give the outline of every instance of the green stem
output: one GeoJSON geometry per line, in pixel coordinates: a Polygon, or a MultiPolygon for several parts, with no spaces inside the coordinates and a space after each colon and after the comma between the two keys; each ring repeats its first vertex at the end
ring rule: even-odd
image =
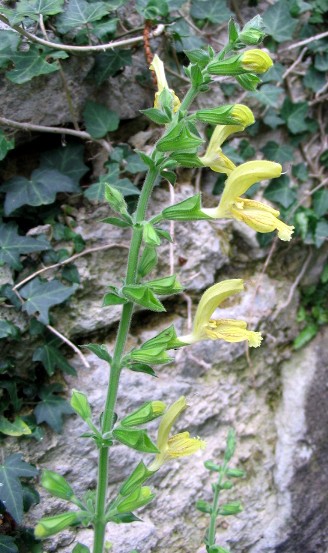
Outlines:
{"type": "MultiPolygon", "coordinates": [[[[129,330],[133,309],[133,303],[129,302],[123,306],[121,320],[119,326],[111,367],[106,401],[102,426],[102,433],[105,434],[111,431],[114,423],[115,408],[119,383],[121,368],[121,360],[129,330]]],[[[138,224],[144,221],[147,208],[154,185],[159,173],[159,169],[154,167],[149,169],[140,195],[136,213],[135,226],[133,230],[129,252],[125,284],[135,284],[137,281],[137,274],[139,255],[142,239],[142,227],[138,224]]],[[[96,507],[94,527],[95,536],[94,540],[93,553],[103,553],[106,524],[106,519],[105,514],[108,483],[108,469],[109,449],[108,445],[100,448],[99,454],[98,475],[96,498],[96,507]]],[[[199,91],[197,87],[191,87],[181,104],[180,109],[187,110],[199,91]]]]}
{"type": "Polygon", "coordinates": [[[216,527],[217,513],[219,498],[220,493],[221,489],[221,484],[226,472],[227,467],[227,463],[224,463],[217,482],[215,488],[213,500],[212,505],[212,511],[210,519],[210,523],[208,533],[207,539],[207,543],[208,547],[209,547],[215,544],[216,527]]]}
{"type": "MultiPolygon", "coordinates": [[[[109,382],[103,419],[102,430],[103,434],[108,432],[113,428],[115,408],[121,369],[121,359],[124,349],[130,325],[133,309],[133,303],[129,302],[123,306],[122,315],[117,335],[116,343],[111,366],[109,382]]],[[[94,527],[95,536],[94,541],[93,553],[103,553],[106,524],[105,513],[108,482],[108,469],[109,447],[105,446],[100,448],[99,454],[95,520],[94,527]]],[[[142,240],[142,229],[136,226],[133,231],[127,265],[126,284],[132,284],[136,282],[139,253],[142,240]]],[[[141,223],[144,219],[150,196],[156,179],[158,175],[158,169],[150,169],[147,175],[139,200],[136,212],[136,223],[141,223]]]]}

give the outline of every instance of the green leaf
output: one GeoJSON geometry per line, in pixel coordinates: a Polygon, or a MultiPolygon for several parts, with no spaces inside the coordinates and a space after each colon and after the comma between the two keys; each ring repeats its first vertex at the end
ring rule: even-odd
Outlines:
{"type": "Polygon", "coordinates": [[[249,96],[254,98],[263,105],[271,107],[278,107],[280,103],[280,98],[284,90],[280,87],[274,86],[270,84],[263,84],[259,90],[254,92],[249,92],[249,96]]]}
{"type": "Polygon", "coordinates": [[[326,189],[321,189],[323,190],[319,190],[313,194],[313,208],[315,212],[318,217],[321,217],[327,213],[328,209],[328,190],[326,189]]]}
{"type": "Polygon", "coordinates": [[[266,189],[264,193],[264,197],[269,200],[273,202],[278,203],[286,209],[296,200],[297,196],[295,190],[292,190],[289,186],[290,181],[288,175],[283,175],[277,179],[273,179],[266,189]]]}
{"type": "Polygon", "coordinates": [[[67,374],[76,375],[76,370],[68,363],[66,359],[61,353],[58,348],[54,346],[49,344],[45,344],[45,345],[38,347],[35,351],[33,355],[32,360],[41,362],[49,375],[52,376],[57,368],[63,372],[67,374]]]}
{"type": "Polygon", "coordinates": [[[72,409],[65,399],[53,393],[59,391],[58,385],[54,384],[47,387],[47,389],[42,389],[39,395],[42,401],[35,407],[34,411],[36,418],[38,424],[45,422],[57,433],[61,433],[63,424],[63,416],[74,413],[72,409]]]}
{"type": "Polygon", "coordinates": [[[84,151],[84,146],[80,144],[68,144],[66,146],[43,153],[40,159],[40,169],[53,169],[71,178],[74,183],[78,185],[82,176],[86,174],[90,169],[83,163],[84,151]]]}
{"type": "Polygon", "coordinates": [[[157,447],[152,441],[147,434],[145,430],[138,429],[122,428],[117,428],[113,430],[113,437],[121,443],[138,451],[149,453],[160,453],[157,447]]]}
{"type": "Polygon", "coordinates": [[[85,421],[91,419],[92,415],[90,406],[88,400],[87,396],[83,393],[73,389],[72,393],[71,402],[70,401],[71,406],[78,415],[85,421]]]}
{"type": "Polygon", "coordinates": [[[327,241],[328,237],[328,222],[325,220],[320,220],[316,226],[314,238],[316,247],[319,248],[323,243],[327,241]]]}
{"type": "Polygon", "coordinates": [[[106,186],[108,184],[116,186],[116,183],[119,179],[119,174],[120,172],[118,163],[111,163],[107,165],[109,170],[107,174],[100,176],[99,181],[93,184],[84,192],[84,196],[88,198],[88,200],[93,201],[100,202],[105,200],[105,196],[106,186]]]}
{"type": "Polygon", "coordinates": [[[150,288],[146,285],[127,285],[122,288],[122,292],[127,299],[136,303],[153,311],[157,312],[161,312],[166,311],[162,304],[157,298],[150,288]]]}
{"type": "Polygon", "coordinates": [[[102,345],[96,344],[88,344],[81,346],[87,348],[99,358],[109,363],[111,363],[112,359],[111,355],[108,353],[107,346],[103,344],[102,345]]]}
{"type": "Polygon", "coordinates": [[[143,278],[153,270],[157,263],[157,255],[156,248],[151,246],[146,246],[143,251],[139,264],[138,269],[138,277],[143,278]]]}
{"type": "Polygon", "coordinates": [[[89,3],[84,0],[69,0],[64,11],[57,19],[57,30],[61,33],[65,34],[69,31],[77,29],[87,24],[101,19],[111,11],[111,9],[107,2],[95,2],[89,3]]]}
{"type": "Polygon", "coordinates": [[[304,86],[315,92],[317,92],[322,89],[325,85],[326,81],[326,76],[323,72],[319,71],[312,66],[311,65],[308,69],[303,81],[304,86]]]}
{"type": "Polygon", "coordinates": [[[269,160],[278,162],[282,164],[293,159],[294,151],[293,147],[287,144],[279,144],[273,141],[269,141],[261,150],[269,160]]]}
{"type": "Polygon", "coordinates": [[[20,291],[20,295],[26,300],[22,308],[25,311],[30,315],[34,315],[38,313],[37,319],[44,324],[49,324],[49,310],[52,306],[57,305],[65,301],[74,293],[77,288],[77,284],[70,287],[64,286],[61,282],[56,279],[46,282],[42,281],[38,278],[35,278],[23,287],[20,291]]]}
{"type": "Polygon", "coordinates": [[[29,81],[35,77],[57,71],[60,68],[57,62],[50,63],[45,59],[50,55],[47,53],[42,53],[37,45],[30,45],[29,50],[15,53],[12,57],[12,61],[14,64],[14,69],[7,71],[6,76],[10,81],[16,84],[22,84],[29,81]]]}
{"type": "Polygon", "coordinates": [[[293,165],[292,170],[292,175],[297,179],[302,182],[306,182],[309,178],[308,171],[306,165],[303,163],[299,163],[301,164],[293,165]]]}
{"type": "Polygon", "coordinates": [[[0,161],[4,159],[9,151],[15,147],[15,141],[14,139],[10,139],[8,140],[2,130],[0,130],[0,161]]]}
{"type": "Polygon", "coordinates": [[[137,174],[138,173],[147,171],[147,166],[141,158],[139,154],[135,153],[133,153],[130,155],[125,159],[126,163],[125,168],[124,168],[126,172],[133,174],[137,174]]]}
{"type": "Polygon", "coordinates": [[[301,102],[295,103],[291,102],[289,98],[286,98],[283,104],[280,114],[282,118],[286,123],[289,130],[294,134],[300,133],[309,129],[306,120],[308,113],[308,102],[301,102]]]}
{"type": "Polygon", "coordinates": [[[131,50],[122,49],[122,50],[115,49],[114,51],[105,52],[100,54],[95,57],[95,62],[94,66],[89,75],[90,78],[95,81],[97,85],[101,84],[110,77],[116,74],[116,73],[127,65],[132,65],[132,59],[131,50]]]}
{"type": "Polygon", "coordinates": [[[299,334],[295,339],[293,344],[295,349],[297,350],[301,348],[313,339],[316,335],[318,331],[318,327],[315,323],[311,323],[305,327],[299,334]]]}
{"type": "Polygon", "coordinates": [[[1,189],[6,192],[4,207],[5,214],[8,215],[23,205],[30,205],[35,206],[51,204],[55,201],[57,192],[78,192],[79,189],[70,178],[55,170],[49,169],[36,169],[32,174],[30,180],[20,176],[14,177],[8,181],[1,189]]]}
{"type": "Polygon", "coordinates": [[[104,136],[109,132],[117,130],[120,120],[116,112],[109,109],[105,106],[92,101],[88,100],[83,111],[83,117],[86,125],[86,129],[93,138],[100,138],[104,136]]]}
{"type": "Polygon", "coordinates": [[[274,129],[283,124],[284,124],[284,120],[280,117],[278,115],[275,109],[271,108],[266,112],[264,116],[263,121],[266,125],[274,129]]]}
{"type": "Polygon", "coordinates": [[[4,319],[0,319],[0,339],[5,338],[13,339],[16,340],[20,337],[20,331],[18,327],[11,322],[4,319]]]}
{"type": "Polygon", "coordinates": [[[229,18],[234,15],[227,6],[226,0],[192,0],[191,4],[190,15],[195,19],[205,20],[213,24],[217,25],[229,20],[229,18]]]}
{"type": "Polygon", "coordinates": [[[11,422],[3,416],[0,416],[0,432],[6,435],[18,437],[18,436],[27,435],[31,434],[31,430],[27,424],[19,417],[15,417],[15,421],[11,422]]]}
{"type": "Polygon", "coordinates": [[[152,368],[152,367],[144,363],[132,363],[127,366],[128,369],[134,372],[139,372],[148,374],[155,377],[157,376],[155,372],[152,368]]]}
{"type": "Polygon", "coordinates": [[[8,30],[0,29],[0,68],[6,67],[7,63],[10,62],[13,56],[17,49],[17,47],[20,41],[20,37],[18,33],[8,30]]]}
{"type": "Polygon", "coordinates": [[[39,21],[39,14],[42,14],[44,16],[48,16],[55,15],[61,12],[65,0],[20,0],[15,7],[16,13],[28,17],[35,21],[39,21]]]}
{"type": "Polygon", "coordinates": [[[83,544],[81,544],[80,542],[76,544],[72,551],[72,553],[90,553],[90,549],[86,546],[83,544]]]}
{"type": "Polygon", "coordinates": [[[29,253],[47,250],[51,248],[49,244],[46,240],[38,240],[31,237],[18,235],[17,230],[17,225],[11,222],[7,224],[0,223],[0,266],[6,263],[11,267],[17,270],[20,270],[22,266],[19,260],[20,255],[25,255],[29,253]]]}
{"type": "Polygon", "coordinates": [[[35,477],[39,472],[34,467],[22,460],[22,455],[18,452],[7,457],[2,465],[0,465],[0,481],[2,485],[0,488],[0,500],[17,523],[21,523],[23,516],[23,490],[19,479],[20,477],[29,478],[35,477]]]}
{"type": "Polygon", "coordinates": [[[15,538],[10,536],[2,535],[0,535],[0,549],[2,553],[19,553],[18,549],[15,543],[15,538]]]}
{"type": "Polygon", "coordinates": [[[297,20],[295,20],[291,17],[288,2],[285,0],[278,0],[265,11],[262,17],[266,33],[274,38],[278,42],[283,42],[292,39],[294,31],[297,25],[297,20]]]}
{"type": "Polygon", "coordinates": [[[162,138],[157,142],[157,150],[161,152],[176,151],[195,149],[202,144],[203,140],[199,136],[195,135],[193,131],[190,127],[185,121],[181,121],[170,131],[162,138]]]}

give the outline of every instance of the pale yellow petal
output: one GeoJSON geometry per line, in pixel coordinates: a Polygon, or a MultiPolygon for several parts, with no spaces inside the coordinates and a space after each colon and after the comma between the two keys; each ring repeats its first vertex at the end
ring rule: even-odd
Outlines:
{"type": "Polygon", "coordinates": [[[215,310],[224,300],[230,296],[240,292],[244,289],[242,279],[229,279],[216,284],[207,289],[202,296],[196,311],[192,334],[196,336],[203,336],[204,331],[204,327],[209,321],[211,316],[215,310]]]}
{"type": "Polygon", "coordinates": [[[217,212],[217,217],[229,217],[231,205],[236,199],[243,194],[254,184],[264,179],[269,179],[281,176],[282,169],[281,165],[274,162],[262,160],[254,160],[242,164],[234,169],[226,181],[225,186],[217,212]]]}
{"type": "Polygon", "coordinates": [[[156,53],[155,55],[152,62],[149,67],[149,68],[155,72],[156,76],[158,89],[159,93],[165,88],[169,89],[168,84],[166,78],[165,72],[164,65],[162,61],[156,53]]]}
{"type": "Polygon", "coordinates": [[[269,206],[265,204],[251,200],[244,200],[238,197],[237,200],[231,207],[231,215],[237,220],[242,221],[258,232],[263,233],[271,232],[277,229],[278,231],[278,236],[281,240],[288,241],[291,239],[294,227],[286,224],[282,221],[278,219],[279,211],[275,210],[269,206]]]}
{"type": "Polygon", "coordinates": [[[173,436],[169,439],[168,444],[168,449],[166,453],[168,458],[177,458],[191,455],[201,449],[204,449],[206,445],[204,441],[197,437],[195,438],[190,438],[189,432],[184,432],[173,436]]]}
{"type": "Polygon", "coordinates": [[[233,343],[248,340],[250,347],[259,347],[261,343],[262,339],[261,333],[247,330],[247,325],[244,321],[230,320],[211,320],[206,330],[207,335],[211,340],[222,339],[225,341],[233,343]]]}
{"type": "Polygon", "coordinates": [[[172,427],[179,415],[184,411],[187,406],[187,402],[185,397],[181,396],[177,401],[170,406],[162,418],[159,427],[158,433],[157,446],[160,451],[167,446],[168,438],[172,427]]]}
{"type": "Polygon", "coordinates": [[[254,72],[260,74],[265,72],[273,65],[273,61],[267,53],[262,50],[258,49],[253,49],[246,51],[242,54],[241,59],[241,63],[242,67],[248,71],[254,72]]]}

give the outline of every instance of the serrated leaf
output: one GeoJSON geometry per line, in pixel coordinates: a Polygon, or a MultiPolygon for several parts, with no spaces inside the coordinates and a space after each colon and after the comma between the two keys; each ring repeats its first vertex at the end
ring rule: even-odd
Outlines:
{"type": "Polygon", "coordinates": [[[11,536],[1,535],[0,536],[0,551],[3,553],[19,553],[17,547],[15,543],[15,538],[11,536]]]}
{"type": "Polygon", "coordinates": [[[4,68],[11,59],[13,55],[16,51],[18,45],[20,41],[20,37],[18,33],[8,30],[0,29],[0,68],[4,68]]]}
{"type": "Polygon", "coordinates": [[[79,184],[80,180],[90,169],[83,163],[84,150],[84,146],[80,144],[69,144],[64,147],[48,151],[41,154],[40,163],[40,169],[53,169],[71,178],[73,182],[77,185],[79,184]]]}
{"type": "Polygon", "coordinates": [[[272,180],[266,189],[264,193],[265,198],[282,206],[286,209],[295,201],[297,196],[295,190],[292,190],[289,186],[289,178],[287,175],[283,175],[276,179],[272,180]]]}
{"type": "Polygon", "coordinates": [[[51,169],[36,169],[32,174],[30,180],[20,176],[14,177],[8,181],[1,189],[6,192],[4,207],[5,214],[8,215],[23,205],[30,205],[34,206],[45,205],[55,202],[57,192],[78,192],[79,189],[69,176],[64,175],[58,171],[51,169]]]}
{"type": "Polygon", "coordinates": [[[17,523],[21,523],[23,516],[23,490],[19,478],[24,477],[30,478],[36,476],[39,471],[24,461],[23,462],[21,454],[17,453],[7,457],[2,465],[0,465],[0,482],[3,486],[0,486],[0,500],[17,523]]]}
{"type": "Polygon", "coordinates": [[[292,39],[294,31],[297,25],[297,21],[291,17],[288,2],[285,0],[278,0],[265,11],[262,17],[266,33],[274,38],[278,42],[283,42],[292,39]]]}
{"type": "Polygon", "coordinates": [[[20,0],[17,4],[15,8],[17,14],[25,16],[35,21],[39,21],[39,15],[48,16],[55,15],[61,12],[65,0],[20,0]]]}
{"type": "Polygon", "coordinates": [[[294,151],[293,147],[287,144],[279,144],[273,141],[269,141],[261,150],[270,161],[274,161],[278,162],[282,164],[293,159],[294,151]]]}
{"type": "Polygon", "coordinates": [[[45,422],[57,433],[61,433],[63,422],[63,416],[68,415],[73,413],[73,410],[66,400],[59,396],[53,393],[53,388],[49,387],[48,389],[40,392],[40,397],[42,401],[37,405],[34,411],[36,418],[38,424],[45,422]]]}
{"type": "Polygon", "coordinates": [[[254,92],[250,92],[249,95],[254,98],[263,105],[271,107],[278,107],[280,102],[279,101],[281,96],[284,91],[281,87],[274,86],[270,84],[263,84],[259,90],[254,92]]]}
{"type": "Polygon", "coordinates": [[[326,189],[322,189],[324,190],[319,190],[313,194],[313,208],[315,212],[318,217],[321,217],[327,213],[328,209],[328,190],[326,189]]]}
{"type": "Polygon", "coordinates": [[[302,102],[294,103],[289,100],[289,98],[286,98],[283,104],[280,114],[282,118],[286,123],[289,130],[294,134],[300,133],[308,130],[308,125],[306,121],[306,118],[308,114],[308,102],[302,102]]]}
{"type": "Polygon", "coordinates": [[[220,24],[228,20],[233,14],[227,6],[226,0],[192,0],[191,4],[190,15],[195,19],[205,20],[213,24],[220,24]]]}
{"type": "Polygon", "coordinates": [[[41,52],[39,47],[35,45],[31,45],[28,51],[14,53],[11,59],[14,64],[14,69],[6,72],[6,77],[12,82],[16,84],[22,84],[29,81],[35,77],[51,73],[56,71],[60,68],[57,62],[49,63],[45,58],[50,54],[41,52]]]}
{"type": "Polygon", "coordinates": [[[38,313],[37,319],[44,324],[49,324],[49,310],[52,306],[57,305],[65,301],[74,293],[77,288],[77,284],[70,287],[64,286],[61,282],[56,279],[46,282],[42,281],[38,278],[35,278],[23,287],[20,291],[20,295],[26,300],[22,308],[25,311],[30,315],[34,315],[38,313]]]}
{"type": "Polygon", "coordinates": [[[12,422],[7,419],[3,416],[0,416],[0,432],[6,435],[18,437],[18,436],[27,435],[31,434],[31,430],[27,424],[19,417],[15,417],[15,420],[12,422]]]}
{"type": "MultiPolygon", "coordinates": [[[[9,151],[15,147],[15,140],[13,139],[7,139],[5,135],[1,129],[0,131],[0,161],[4,159],[9,151]]],[[[1,36],[0,34],[0,38],[1,40],[1,36]]]]}
{"type": "Polygon", "coordinates": [[[109,132],[115,131],[118,128],[120,119],[116,112],[109,109],[105,106],[92,101],[88,100],[83,111],[83,117],[86,125],[86,129],[93,138],[100,138],[104,136],[109,132]]]}
{"type": "Polygon", "coordinates": [[[101,19],[111,11],[111,8],[109,7],[107,2],[97,2],[89,3],[84,0],[69,0],[65,8],[64,12],[57,17],[57,29],[59,32],[64,34],[74,29],[77,29],[94,21],[97,21],[101,19]]]}
{"type": "Polygon", "coordinates": [[[20,255],[25,255],[29,253],[47,250],[51,247],[46,240],[40,240],[27,236],[20,236],[17,231],[17,225],[11,222],[6,224],[0,223],[0,266],[5,263],[17,270],[21,270],[21,264],[19,260],[20,255]]]}
{"type": "Polygon", "coordinates": [[[99,345],[100,344],[87,344],[82,346],[88,349],[93,353],[99,358],[109,363],[111,363],[112,359],[110,354],[108,353],[107,346],[103,344],[99,345]]]}
{"type": "Polygon", "coordinates": [[[36,349],[33,355],[32,360],[41,362],[49,375],[53,375],[57,367],[63,372],[67,374],[76,375],[76,370],[68,363],[66,359],[61,353],[54,345],[46,344],[36,349]]]}
{"type": "Polygon", "coordinates": [[[131,65],[132,61],[131,50],[123,50],[114,49],[116,50],[100,54],[95,57],[95,62],[94,66],[89,75],[95,81],[97,85],[101,84],[110,77],[116,74],[119,70],[123,68],[127,65],[131,65]]]}

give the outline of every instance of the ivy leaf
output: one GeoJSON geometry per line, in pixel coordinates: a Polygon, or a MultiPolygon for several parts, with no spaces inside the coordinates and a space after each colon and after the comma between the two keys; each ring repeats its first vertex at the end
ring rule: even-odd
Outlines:
{"type": "Polygon", "coordinates": [[[307,181],[309,177],[307,168],[305,164],[303,163],[299,163],[301,164],[294,165],[292,169],[292,175],[300,181],[302,182],[306,182],[307,181]]]}
{"type": "Polygon", "coordinates": [[[326,82],[326,77],[324,73],[320,71],[319,71],[312,66],[311,65],[308,69],[306,74],[303,80],[303,83],[305,87],[310,89],[315,92],[317,92],[323,88],[326,82]]]}
{"type": "Polygon", "coordinates": [[[285,124],[284,123],[283,118],[279,117],[275,109],[270,108],[266,113],[264,116],[263,121],[267,126],[274,129],[281,125],[285,124]]]}
{"type": "Polygon", "coordinates": [[[17,230],[17,225],[12,222],[6,224],[0,223],[0,266],[6,263],[15,270],[20,270],[22,266],[19,260],[20,255],[50,249],[49,243],[44,238],[43,240],[37,239],[27,236],[19,236],[17,230]]]}
{"type": "Polygon", "coordinates": [[[281,96],[284,91],[281,87],[277,87],[273,85],[268,84],[264,84],[258,91],[252,92],[247,96],[254,97],[257,101],[266,106],[273,107],[278,107],[280,102],[279,101],[281,96]]]}
{"type": "Polygon", "coordinates": [[[308,102],[301,102],[295,103],[291,102],[289,98],[286,98],[283,104],[280,114],[283,120],[286,122],[287,126],[291,133],[295,134],[303,132],[308,130],[308,125],[306,121],[306,117],[308,114],[308,102]]]}
{"type": "Polygon", "coordinates": [[[83,163],[84,147],[80,144],[68,144],[67,146],[46,152],[41,155],[40,162],[40,168],[45,169],[54,169],[71,178],[76,185],[78,185],[82,176],[86,174],[90,169],[83,163]]]}
{"type": "Polygon", "coordinates": [[[0,480],[2,484],[0,488],[0,500],[4,505],[6,509],[11,515],[17,523],[21,523],[23,516],[23,490],[19,478],[22,477],[28,478],[35,477],[38,473],[37,469],[22,460],[21,455],[22,454],[16,453],[7,457],[2,465],[0,465],[0,480]]]}
{"type": "Polygon", "coordinates": [[[147,166],[146,165],[137,153],[133,153],[126,158],[126,162],[125,171],[129,173],[134,174],[141,172],[145,172],[147,170],[147,166]]]}
{"type": "Polygon", "coordinates": [[[10,536],[4,535],[0,535],[0,549],[2,553],[19,553],[17,547],[15,543],[15,538],[10,536]]]}
{"type": "Polygon", "coordinates": [[[41,346],[35,350],[32,360],[41,362],[49,375],[52,376],[54,373],[56,368],[67,374],[76,375],[76,370],[68,363],[66,359],[61,353],[58,348],[50,344],[46,344],[41,346]]]}
{"type": "Polygon", "coordinates": [[[316,226],[314,238],[315,244],[318,249],[323,243],[327,241],[328,237],[328,222],[325,220],[320,220],[316,226]]]}
{"type": "Polygon", "coordinates": [[[15,417],[15,420],[11,422],[5,416],[0,416],[0,432],[6,435],[11,436],[18,437],[24,435],[31,435],[31,430],[27,424],[19,417],[15,417]]]}
{"type": "Polygon", "coordinates": [[[0,339],[5,338],[13,339],[17,340],[20,336],[20,331],[18,327],[11,322],[4,319],[0,319],[0,339]]]}
{"type": "Polygon", "coordinates": [[[319,190],[313,194],[313,208],[315,212],[318,217],[321,217],[327,213],[328,209],[328,189],[323,189],[325,190],[319,190]]]}
{"type": "Polygon", "coordinates": [[[278,42],[283,42],[292,39],[294,31],[297,25],[297,20],[293,19],[290,13],[288,2],[285,0],[278,0],[265,11],[262,17],[263,18],[264,28],[266,33],[271,36],[278,42]]]}
{"type": "Polygon", "coordinates": [[[97,183],[92,184],[84,193],[85,197],[92,201],[100,202],[105,201],[105,197],[106,185],[109,184],[117,189],[125,196],[140,195],[140,191],[128,178],[120,179],[118,178],[119,172],[119,167],[117,163],[112,163],[114,164],[109,164],[110,172],[106,175],[102,175],[97,183]]]}
{"type": "Polygon", "coordinates": [[[13,55],[16,51],[20,40],[20,35],[16,32],[0,29],[0,68],[5,67],[9,61],[11,61],[13,55]]]}
{"type": "Polygon", "coordinates": [[[46,282],[42,281],[38,278],[35,278],[23,287],[20,291],[20,295],[26,300],[22,308],[25,311],[30,315],[34,315],[39,312],[38,320],[44,324],[49,324],[49,310],[52,306],[57,305],[63,302],[67,299],[74,293],[78,286],[74,285],[70,287],[64,286],[61,282],[56,279],[46,282]]]}
{"type": "Polygon", "coordinates": [[[296,199],[296,192],[289,187],[289,177],[286,175],[282,175],[282,176],[274,180],[269,184],[264,193],[264,197],[269,200],[273,202],[277,203],[287,209],[296,199]]]}
{"type": "Polygon", "coordinates": [[[7,216],[23,205],[30,205],[34,206],[45,205],[53,203],[58,192],[78,192],[79,188],[72,180],[72,179],[56,170],[50,169],[37,169],[32,172],[30,180],[20,176],[14,177],[8,181],[1,189],[7,192],[4,204],[4,211],[7,216]]]}
{"type": "Polygon", "coordinates": [[[11,59],[15,67],[6,73],[6,77],[12,82],[16,84],[22,84],[29,81],[35,77],[57,71],[59,68],[58,62],[49,63],[45,58],[50,54],[46,53],[42,53],[40,47],[31,44],[28,51],[14,53],[11,59]]]}
{"type": "Polygon", "coordinates": [[[6,156],[9,150],[13,149],[15,145],[15,143],[14,139],[10,139],[8,140],[2,130],[0,130],[0,161],[4,159],[6,156]]]}
{"type": "Polygon", "coordinates": [[[279,144],[273,141],[268,141],[265,145],[261,150],[269,160],[278,162],[282,164],[293,159],[294,151],[293,147],[287,144],[279,144]]]}
{"type": "Polygon", "coordinates": [[[95,63],[93,68],[89,75],[95,81],[97,85],[101,84],[110,77],[116,74],[116,73],[127,65],[131,65],[132,61],[131,50],[115,50],[107,52],[99,54],[95,58],[95,63]]]}
{"type": "Polygon", "coordinates": [[[45,422],[57,433],[61,433],[63,424],[63,416],[71,414],[74,412],[68,402],[61,397],[55,394],[55,392],[61,391],[61,386],[53,384],[42,390],[39,394],[42,401],[37,405],[34,411],[36,418],[38,424],[45,422]]]}
{"type": "Polygon", "coordinates": [[[105,106],[92,101],[88,100],[85,106],[83,113],[83,117],[86,125],[86,129],[93,138],[100,138],[104,136],[109,132],[115,131],[118,128],[120,119],[116,112],[109,109],[105,106]]]}
{"type": "Polygon", "coordinates": [[[65,0],[20,0],[17,4],[15,10],[18,15],[22,15],[30,18],[35,21],[39,21],[39,15],[48,16],[55,15],[61,12],[65,0]]]}
{"type": "Polygon", "coordinates": [[[195,19],[206,20],[213,24],[220,24],[226,21],[233,15],[227,6],[226,0],[192,0],[191,5],[190,15],[195,19]]]}
{"type": "Polygon", "coordinates": [[[63,13],[57,17],[57,29],[59,32],[64,34],[94,21],[97,21],[109,13],[112,9],[109,7],[107,2],[97,2],[89,3],[84,0],[69,0],[63,13]]]}

